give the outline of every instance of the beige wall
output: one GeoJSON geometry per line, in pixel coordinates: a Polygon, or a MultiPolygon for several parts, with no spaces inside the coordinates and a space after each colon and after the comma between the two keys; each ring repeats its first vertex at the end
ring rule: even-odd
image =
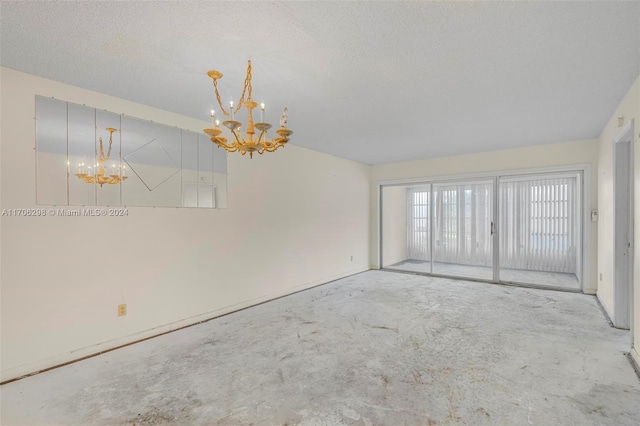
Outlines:
{"type": "Polygon", "coordinates": [[[639,180],[640,170],[640,147],[638,147],[640,140],[640,74],[634,85],[637,89],[638,93],[637,102],[637,112],[635,118],[635,138],[634,147],[635,151],[634,166],[634,187],[635,191],[634,198],[634,223],[637,223],[634,228],[634,247],[636,248],[634,252],[634,288],[633,313],[632,324],[633,322],[633,340],[632,355],[637,365],[640,365],[640,252],[640,220],[638,220],[640,213],[640,184],[639,180]]]}
{"type": "MultiPolygon", "coordinates": [[[[598,147],[597,140],[574,141],[524,148],[496,151],[451,157],[423,160],[385,165],[373,166],[372,170],[371,207],[371,267],[378,267],[378,195],[378,182],[392,180],[467,174],[500,171],[551,167],[571,165],[590,164],[592,168],[591,209],[596,209],[597,197],[597,164],[598,147]]],[[[596,224],[590,222],[591,230],[591,263],[590,286],[584,290],[590,293],[595,292],[596,281],[595,280],[597,260],[596,242],[597,232],[596,224]]]]}
{"type": "Polygon", "coordinates": [[[632,325],[633,323],[632,349],[631,353],[637,365],[640,365],[640,251],[640,222],[639,218],[640,214],[640,147],[638,146],[640,141],[640,74],[634,85],[638,93],[637,100],[637,107],[635,119],[634,138],[635,136],[634,147],[635,151],[634,166],[634,187],[635,191],[634,198],[634,223],[638,224],[634,226],[634,289],[633,312],[632,325]]]}
{"type": "MultiPolygon", "coordinates": [[[[613,288],[614,272],[614,211],[613,182],[613,139],[619,132],[618,117],[624,117],[624,125],[633,119],[635,128],[634,133],[634,171],[635,175],[634,220],[635,224],[634,231],[634,300],[634,341],[637,349],[640,339],[640,172],[640,150],[638,134],[640,130],[640,75],[609,120],[599,138],[599,164],[598,168],[599,200],[598,258],[598,272],[602,277],[598,287],[598,296],[606,310],[612,318],[615,313],[613,288]]],[[[634,356],[640,364],[640,357],[636,348],[634,356]]]]}
{"type": "MultiPolygon", "coordinates": [[[[1,217],[1,381],[227,312],[245,306],[367,269],[369,264],[369,205],[370,167],[298,147],[293,144],[275,153],[253,159],[230,154],[228,164],[228,210],[129,207],[129,217],[1,217]],[[117,304],[127,303],[128,316],[116,317],[117,304]]],[[[1,209],[35,208],[34,115],[34,94],[49,96],[196,131],[207,126],[205,122],[7,69],[1,68],[1,209]]]]}
{"type": "Polygon", "coordinates": [[[407,189],[403,186],[392,186],[384,188],[382,208],[383,224],[383,266],[388,266],[407,259],[407,189]]]}

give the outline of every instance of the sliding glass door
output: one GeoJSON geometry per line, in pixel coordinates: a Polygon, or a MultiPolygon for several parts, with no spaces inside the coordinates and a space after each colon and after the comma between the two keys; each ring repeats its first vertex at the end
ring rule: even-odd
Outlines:
{"type": "Polygon", "coordinates": [[[575,173],[500,176],[462,181],[441,181],[381,186],[381,252],[382,267],[404,271],[473,279],[569,289],[580,289],[582,285],[582,202],[581,173],[575,173]]]}
{"type": "Polygon", "coordinates": [[[446,183],[433,185],[434,209],[433,274],[493,280],[493,192],[494,182],[490,181],[446,183]]]}
{"type": "Polygon", "coordinates": [[[504,281],[576,289],[580,289],[581,253],[581,234],[579,180],[577,175],[549,175],[545,176],[501,178],[499,186],[500,232],[500,280],[504,281]]]}

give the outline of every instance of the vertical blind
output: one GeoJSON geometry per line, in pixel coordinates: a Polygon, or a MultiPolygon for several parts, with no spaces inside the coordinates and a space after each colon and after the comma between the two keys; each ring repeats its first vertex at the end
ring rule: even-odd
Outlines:
{"type": "MultiPolygon", "coordinates": [[[[434,185],[433,190],[434,237],[433,244],[433,259],[437,262],[482,266],[492,266],[491,222],[492,218],[492,197],[493,187],[491,182],[457,184],[434,185]]],[[[414,260],[430,261],[431,215],[431,194],[428,187],[408,190],[409,211],[408,230],[408,258],[414,260]]]]}
{"type": "Polygon", "coordinates": [[[491,229],[493,184],[489,183],[470,183],[451,185],[434,185],[434,197],[435,201],[434,218],[434,261],[438,262],[482,266],[492,266],[492,242],[491,229]]]}
{"type": "MultiPolygon", "coordinates": [[[[577,176],[552,176],[541,178],[515,178],[500,179],[499,187],[500,247],[499,264],[501,268],[568,273],[578,273],[580,250],[579,188],[577,176]]],[[[480,266],[492,266],[493,182],[465,182],[458,184],[434,184],[408,189],[408,236],[408,259],[430,261],[432,248],[434,262],[451,263],[480,266]]]]}
{"type": "Polygon", "coordinates": [[[555,272],[576,273],[579,244],[577,177],[520,180],[501,180],[499,205],[500,213],[500,264],[502,268],[555,272]]]}
{"type": "Polygon", "coordinates": [[[430,253],[431,223],[430,186],[416,188],[410,188],[407,192],[408,207],[409,217],[407,222],[408,226],[408,258],[414,260],[430,261],[430,253]]]}

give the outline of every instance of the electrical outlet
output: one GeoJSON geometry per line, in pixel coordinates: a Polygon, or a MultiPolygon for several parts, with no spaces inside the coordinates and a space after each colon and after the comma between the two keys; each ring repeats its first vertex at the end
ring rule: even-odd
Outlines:
{"type": "Polygon", "coordinates": [[[599,277],[600,281],[604,280],[603,279],[603,274],[601,273],[600,272],[599,277]]]}
{"type": "Polygon", "coordinates": [[[118,316],[125,316],[127,312],[126,308],[126,304],[121,304],[119,305],[118,306],[118,316]]]}

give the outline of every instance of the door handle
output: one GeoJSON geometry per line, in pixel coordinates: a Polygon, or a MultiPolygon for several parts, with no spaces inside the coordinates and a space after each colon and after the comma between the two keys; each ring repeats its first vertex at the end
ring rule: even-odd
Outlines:
{"type": "Polygon", "coordinates": [[[491,235],[494,235],[495,231],[495,224],[492,220],[491,222],[491,235]]]}

